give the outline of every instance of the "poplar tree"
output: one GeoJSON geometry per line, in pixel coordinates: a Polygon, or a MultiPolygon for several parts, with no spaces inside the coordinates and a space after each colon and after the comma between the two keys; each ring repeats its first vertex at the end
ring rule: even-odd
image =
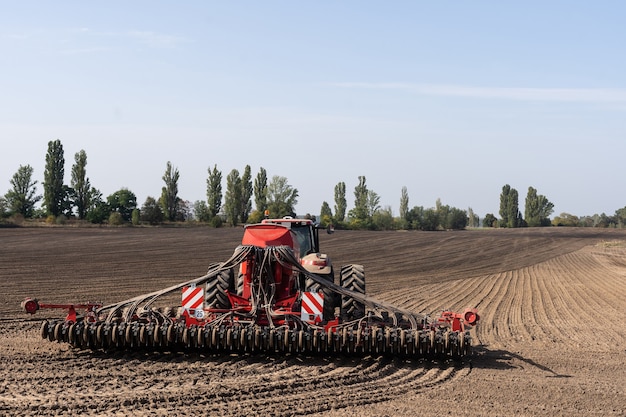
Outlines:
{"type": "Polygon", "coordinates": [[[76,207],[78,219],[85,219],[88,210],[91,204],[91,187],[89,179],[86,175],[87,156],[85,151],[82,150],[74,155],[75,163],[72,167],[71,176],[71,186],[73,190],[73,199],[72,204],[76,207]]]}
{"type": "Polygon", "coordinates": [[[261,167],[258,173],[254,182],[254,195],[255,201],[256,211],[262,216],[268,207],[267,202],[267,191],[268,187],[267,178],[267,173],[265,169],[261,167]]]}
{"type": "Polygon", "coordinates": [[[170,221],[175,221],[177,217],[179,200],[178,195],[178,182],[180,175],[178,169],[173,167],[170,161],[167,161],[166,170],[162,178],[166,185],[162,189],[161,196],[159,202],[163,213],[166,219],[170,221]]]}
{"type": "Polygon", "coordinates": [[[209,175],[207,179],[207,195],[208,211],[210,219],[209,220],[213,218],[218,215],[222,207],[222,173],[217,168],[215,164],[212,171],[211,168],[208,169],[209,175]]]}
{"type": "Polygon", "coordinates": [[[63,183],[64,179],[64,152],[61,142],[58,138],[57,140],[48,142],[48,148],[46,156],[46,162],[44,174],[44,197],[43,204],[49,214],[57,217],[62,213],[66,190],[63,183]]]}
{"type": "Polygon", "coordinates": [[[369,211],[368,203],[369,199],[369,192],[367,188],[365,176],[358,176],[359,184],[355,187],[354,191],[355,201],[353,210],[351,210],[350,215],[353,218],[359,220],[364,221],[368,219],[369,211]]]}
{"type": "Polygon", "coordinates": [[[238,170],[234,169],[228,174],[226,181],[227,182],[224,207],[227,220],[232,226],[236,226],[239,222],[240,218],[241,198],[241,178],[238,170]]]}
{"type": "Polygon", "coordinates": [[[406,220],[409,209],[408,207],[409,205],[409,198],[408,191],[406,186],[403,186],[401,191],[400,206],[399,210],[400,212],[400,219],[402,220],[406,220]]]}
{"type": "Polygon", "coordinates": [[[346,213],[347,208],[346,191],[346,187],[345,182],[340,182],[335,186],[334,193],[334,199],[335,203],[334,207],[335,211],[335,221],[340,223],[344,221],[346,213]]]}
{"type": "Polygon", "coordinates": [[[509,213],[508,209],[509,195],[511,188],[509,184],[507,184],[502,187],[502,191],[500,195],[500,207],[499,212],[501,219],[500,223],[499,223],[501,227],[508,227],[508,217],[509,213]]]}
{"type": "Polygon", "coordinates": [[[246,223],[250,214],[252,207],[251,198],[253,193],[253,189],[251,173],[251,169],[249,165],[246,165],[243,175],[241,179],[241,202],[240,219],[242,223],[246,223]]]}
{"type": "Polygon", "coordinates": [[[521,214],[519,210],[519,195],[516,189],[512,188],[508,194],[507,213],[508,222],[507,227],[512,228],[516,228],[522,226],[522,218],[521,214]]]}

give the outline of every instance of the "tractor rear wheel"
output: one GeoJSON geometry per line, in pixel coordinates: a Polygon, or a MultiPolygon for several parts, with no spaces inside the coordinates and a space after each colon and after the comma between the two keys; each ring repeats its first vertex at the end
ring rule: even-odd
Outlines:
{"type": "MultiPolygon", "coordinates": [[[[363,265],[351,264],[342,267],[341,269],[340,284],[342,288],[365,295],[365,275],[363,265]]],[[[358,319],[365,315],[365,305],[361,302],[347,295],[342,295],[341,308],[341,317],[348,321],[358,319]]]]}
{"type": "Polygon", "coordinates": [[[228,309],[231,307],[229,299],[225,291],[234,291],[234,285],[235,287],[233,269],[231,268],[226,270],[221,271],[206,282],[206,294],[205,298],[208,308],[223,309],[228,309]]]}
{"type": "Polygon", "coordinates": [[[245,280],[245,275],[242,271],[242,266],[240,265],[237,269],[237,277],[235,285],[236,293],[239,296],[243,296],[245,280]]]}

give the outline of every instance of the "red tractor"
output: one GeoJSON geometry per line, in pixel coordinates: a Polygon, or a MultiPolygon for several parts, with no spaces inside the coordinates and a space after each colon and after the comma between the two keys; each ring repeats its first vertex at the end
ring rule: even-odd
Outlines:
{"type": "Polygon", "coordinates": [[[287,218],[265,219],[260,223],[246,226],[242,242],[226,262],[212,265],[207,274],[165,289],[106,306],[95,304],[65,305],[40,303],[35,299],[25,299],[22,305],[26,312],[33,314],[41,308],[65,308],[69,313],[64,320],[44,321],[41,328],[41,337],[68,343],[77,348],[98,349],[132,349],[136,348],[202,350],[218,352],[289,352],[307,354],[357,353],[417,357],[460,358],[468,354],[471,343],[469,329],[480,319],[475,309],[467,310],[461,314],[445,311],[436,320],[366,297],[364,271],[362,265],[348,265],[341,268],[337,283],[330,258],[319,250],[319,229],[311,220],[287,218]],[[180,294],[180,306],[171,307],[172,294],[180,294]],[[76,309],[85,311],[79,316],[76,309]]]}

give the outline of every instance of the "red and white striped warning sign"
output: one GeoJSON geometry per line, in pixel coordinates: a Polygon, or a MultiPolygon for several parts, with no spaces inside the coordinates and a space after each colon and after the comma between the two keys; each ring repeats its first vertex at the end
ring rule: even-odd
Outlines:
{"type": "Polygon", "coordinates": [[[301,315],[301,319],[308,322],[314,323],[322,321],[323,317],[323,307],[324,297],[322,293],[314,292],[304,292],[302,296],[301,315]]]}
{"type": "Polygon", "coordinates": [[[182,292],[182,307],[185,309],[203,309],[203,287],[190,286],[188,287],[183,287],[182,292]]]}

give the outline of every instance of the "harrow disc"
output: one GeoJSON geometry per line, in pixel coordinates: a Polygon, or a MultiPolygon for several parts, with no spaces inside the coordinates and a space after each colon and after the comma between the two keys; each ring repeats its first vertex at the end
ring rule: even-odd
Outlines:
{"type": "Polygon", "coordinates": [[[49,324],[47,320],[43,320],[40,329],[40,334],[43,339],[46,339],[48,335],[48,328],[49,324]]]}
{"type": "Polygon", "coordinates": [[[310,355],[344,354],[349,355],[385,355],[414,358],[461,359],[469,354],[471,342],[469,332],[451,331],[447,328],[423,330],[376,326],[359,328],[345,326],[325,331],[318,328],[291,329],[285,326],[272,328],[258,325],[210,325],[185,327],[182,323],[157,324],[136,322],[112,324],[105,322],[92,323],[54,322],[43,321],[40,330],[40,336],[51,341],[66,342],[78,349],[105,350],[166,349],[170,350],[245,353],[288,353],[310,355]]]}

